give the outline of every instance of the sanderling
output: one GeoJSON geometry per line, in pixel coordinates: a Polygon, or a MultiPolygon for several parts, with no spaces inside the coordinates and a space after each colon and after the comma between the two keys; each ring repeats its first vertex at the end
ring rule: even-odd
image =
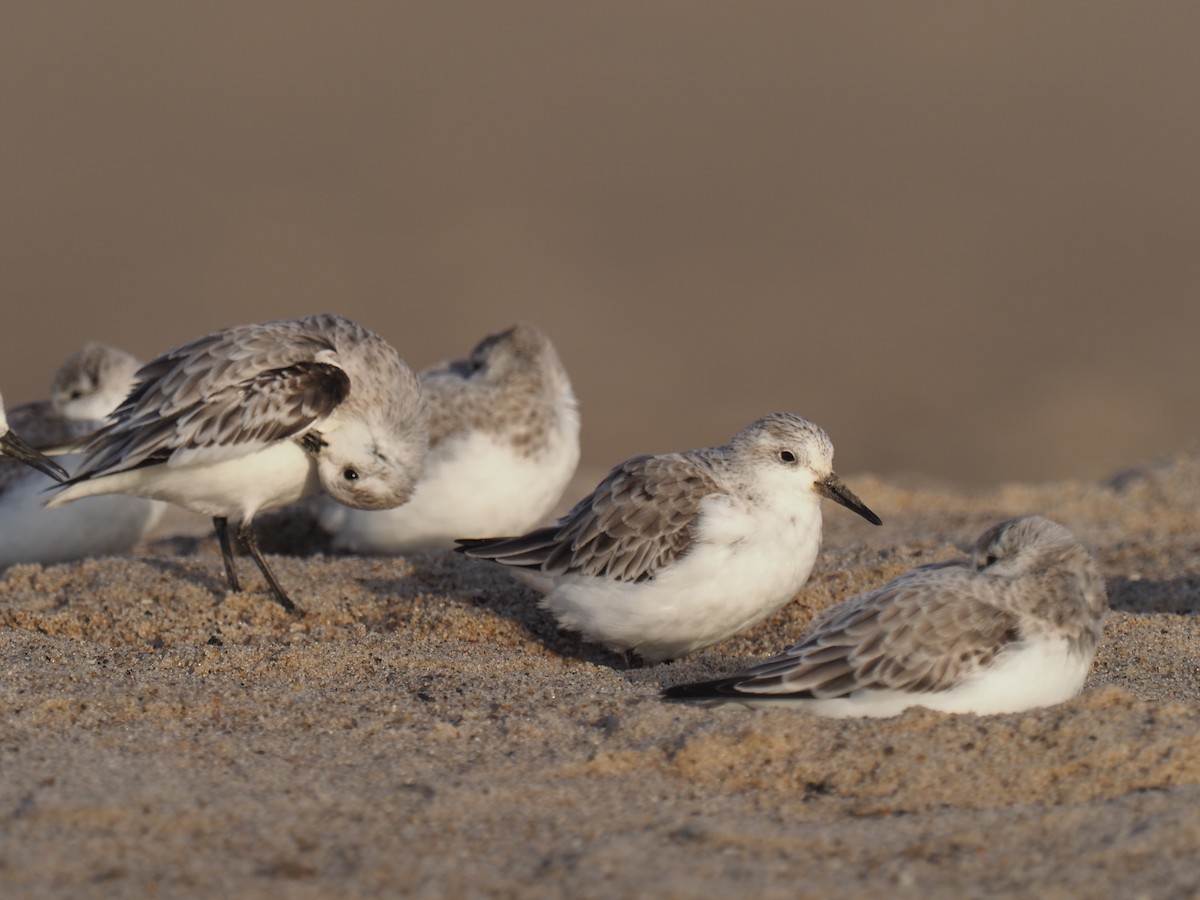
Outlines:
{"type": "Polygon", "coordinates": [[[735,435],[729,445],[674,454],[635,457],[614,468],[598,487],[555,524],[520,537],[459,540],[459,550],[470,556],[520,568],[534,577],[523,579],[545,593],[542,603],[564,627],[619,652],[632,651],[649,663],[678,657],[753,626],[789,602],[807,580],[819,549],[821,534],[820,497],[828,497],[877,525],[881,522],[832,471],[833,446],[827,434],[810,420],[777,412],[756,421],[735,435]]]}
{"type": "Polygon", "coordinates": [[[59,465],[32,447],[10,427],[5,411],[2,397],[0,397],[0,456],[10,457],[36,469],[59,481],[67,480],[68,473],[59,465]]]}
{"type": "Polygon", "coordinates": [[[88,442],[80,469],[47,505],[57,505],[96,494],[121,493],[168,501],[213,518],[231,590],[240,591],[228,530],[228,519],[237,520],[237,534],[262,572],[276,600],[287,609],[295,609],[258,549],[251,523],[255,513],[283,506],[323,489],[340,502],[360,508],[387,508],[407,501],[418,478],[426,449],[426,413],[417,380],[388,342],[346,318],[327,314],[298,319],[234,327],[212,333],[154,359],[137,372],[138,385],[88,442]]]}
{"type": "MultiPolygon", "coordinates": [[[[19,562],[53,563],[128,551],[161,519],[165,505],[158,501],[120,495],[91,497],[62,509],[46,509],[45,481],[16,463],[0,463],[0,567],[19,562]]],[[[119,405],[133,385],[139,361],[122,350],[92,341],[64,361],[54,377],[50,400],[22,405],[10,411],[11,420],[33,443],[43,447],[68,445],[101,427],[103,418],[119,405]]],[[[58,456],[59,461],[72,468],[80,460],[76,455],[58,456]]]]}
{"type": "Polygon", "coordinates": [[[507,331],[484,338],[465,359],[444,363],[421,372],[420,379],[430,416],[430,448],[424,471],[411,500],[403,506],[383,511],[356,511],[322,497],[316,498],[321,526],[334,535],[334,547],[351,551],[391,553],[452,546],[455,537],[523,532],[546,520],[576,470],[580,452],[577,404],[569,379],[550,340],[533,325],[519,324],[507,331]]]}
{"type": "Polygon", "coordinates": [[[663,691],[666,698],[740,702],[748,705],[789,704],[827,716],[888,717],[914,705],[942,711],[987,714],[1015,712],[1065,701],[1080,691],[1095,655],[1107,608],[1105,584],[1092,557],[1067,529],[1045,518],[1034,516],[1008,520],[992,527],[979,538],[970,557],[919,567],[868,593],[851,598],[824,613],[804,638],[782,654],[737,674],[711,681],[673,686],[663,691]]]}

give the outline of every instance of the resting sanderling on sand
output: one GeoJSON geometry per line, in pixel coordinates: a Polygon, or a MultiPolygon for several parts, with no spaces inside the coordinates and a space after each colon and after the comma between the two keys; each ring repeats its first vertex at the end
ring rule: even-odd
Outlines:
{"type": "Polygon", "coordinates": [[[1015,712],[1062,702],[1080,692],[1095,655],[1107,608],[1105,584],[1092,557],[1067,529],[1045,518],[1034,516],[1002,521],[978,539],[971,557],[918,567],[870,593],[853,597],[823,613],[806,636],[782,654],[737,674],[711,681],[673,686],[663,691],[666,698],[737,702],[749,705],[788,704],[832,717],[890,717],[914,705],[947,712],[986,714],[1015,712]]]}
{"type": "MultiPolygon", "coordinates": [[[[88,498],[60,509],[45,509],[47,487],[43,479],[24,467],[11,462],[0,464],[0,566],[21,562],[57,563],[86,557],[125,552],[134,546],[160,519],[166,504],[122,494],[88,498]]],[[[39,447],[70,445],[102,426],[104,417],[115,409],[132,388],[140,362],[123,350],[92,341],[66,359],[55,374],[50,400],[25,404],[10,411],[10,420],[39,447]]],[[[78,455],[59,456],[57,460],[72,469],[79,462],[78,455]]]]}
{"type": "Polygon", "coordinates": [[[550,340],[533,325],[519,324],[506,331],[485,337],[466,359],[447,362],[421,372],[420,380],[430,417],[430,448],[424,471],[411,500],[401,507],[380,511],[353,510],[322,497],[317,498],[321,527],[334,535],[334,547],[353,551],[391,553],[450,546],[461,536],[521,533],[546,520],[576,470],[580,452],[578,407],[568,377],[550,340]]]}
{"type": "Polygon", "coordinates": [[[2,397],[0,397],[0,456],[10,457],[36,469],[56,480],[65,481],[69,474],[59,465],[32,447],[10,427],[5,411],[2,397]]]}
{"type": "Polygon", "coordinates": [[[779,412],[750,424],[724,446],[664,455],[634,457],[614,469],[591,494],[555,524],[520,537],[459,540],[461,553],[518,568],[534,576],[525,580],[546,594],[542,602],[562,626],[617,651],[632,651],[649,663],[676,658],[753,626],[788,603],[807,580],[819,549],[822,523],[819,498],[828,497],[877,525],[881,522],[840,480],[832,470],[833,446],[827,434],[810,420],[779,412]]]}
{"type": "Polygon", "coordinates": [[[231,590],[240,591],[228,530],[228,519],[237,521],[237,535],[260,568],[276,600],[287,609],[295,609],[257,547],[251,521],[257,512],[280,507],[323,490],[340,502],[360,508],[387,508],[407,501],[419,476],[426,449],[426,414],[418,383],[395,349],[376,334],[343,317],[326,314],[291,320],[233,327],[210,334],[154,359],[137,372],[138,385],[88,442],[80,469],[48,503],[54,506],[97,494],[120,493],[168,501],[213,518],[231,590]]]}

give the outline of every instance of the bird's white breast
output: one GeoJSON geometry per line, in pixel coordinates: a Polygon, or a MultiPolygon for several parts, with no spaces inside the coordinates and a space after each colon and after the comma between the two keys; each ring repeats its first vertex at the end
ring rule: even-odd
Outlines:
{"type": "Polygon", "coordinates": [[[640,583],[618,582],[607,579],[563,576],[543,601],[564,626],[617,650],[633,650],[649,662],[673,658],[711,644],[750,627],[783,607],[795,596],[809,576],[820,546],[821,514],[816,494],[760,498],[753,503],[730,495],[715,495],[702,501],[697,540],[687,552],[649,581],[640,583]]]}
{"type": "Polygon", "coordinates": [[[182,465],[158,464],[86,480],[63,489],[50,502],[55,506],[84,497],[110,493],[120,493],[170,502],[207,516],[249,519],[258,511],[284,506],[320,490],[315,459],[293,441],[282,441],[248,454],[207,462],[182,465]]]}

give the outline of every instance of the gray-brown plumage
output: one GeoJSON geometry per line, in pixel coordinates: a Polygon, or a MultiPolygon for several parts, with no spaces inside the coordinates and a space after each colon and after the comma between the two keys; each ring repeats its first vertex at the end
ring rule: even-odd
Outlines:
{"type": "Polygon", "coordinates": [[[829,715],[891,715],[912,704],[950,711],[1002,712],[1059,702],[1079,691],[1094,656],[1107,607],[1104,583],[1091,556],[1063,526],[1035,516],[1001,522],[979,537],[971,557],[919,567],[876,590],[841,603],[816,620],[808,635],[781,655],[730,677],[667,688],[668,698],[790,702],[829,715]]]}
{"type": "Polygon", "coordinates": [[[603,577],[626,582],[642,582],[686,552],[695,540],[694,526],[703,499],[722,490],[713,472],[714,460],[698,451],[660,456],[643,455],[629,459],[612,470],[590,495],[582,500],[557,523],[518,537],[489,540],[459,540],[463,553],[510,566],[533,568],[551,577],[566,574],[603,577]]]}
{"type": "Polygon", "coordinates": [[[539,452],[555,436],[560,416],[577,416],[569,379],[549,338],[539,329],[527,323],[519,323],[504,331],[485,337],[466,358],[441,363],[421,371],[420,380],[429,410],[429,437],[431,450],[449,440],[473,431],[486,431],[528,456],[539,452]]]}

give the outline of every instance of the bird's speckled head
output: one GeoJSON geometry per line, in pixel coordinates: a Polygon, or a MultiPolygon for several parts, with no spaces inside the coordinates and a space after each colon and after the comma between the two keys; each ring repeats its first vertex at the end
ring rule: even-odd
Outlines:
{"type": "Polygon", "coordinates": [[[343,317],[323,315],[305,321],[318,327],[334,347],[336,362],[349,378],[349,391],[345,400],[321,430],[326,445],[318,455],[318,473],[323,489],[334,499],[349,506],[364,509],[387,509],[409,500],[422,471],[428,448],[428,412],[417,378],[400,357],[397,351],[377,334],[343,317]]]}
{"type": "Polygon", "coordinates": [[[532,324],[518,323],[507,330],[489,335],[481,340],[465,359],[455,360],[427,370],[430,375],[440,371],[449,372],[472,381],[498,385],[508,385],[515,381],[537,377],[546,371],[560,372],[562,366],[552,342],[542,331],[532,324]]]}
{"type": "Polygon", "coordinates": [[[361,509],[388,509],[401,505],[410,499],[422,472],[427,451],[427,439],[423,428],[414,428],[398,435],[390,431],[380,431],[367,420],[355,419],[346,422],[325,434],[325,445],[317,455],[317,471],[322,487],[334,500],[351,507],[361,509]]]}
{"type": "Polygon", "coordinates": [[[730,444],[736,455],[757,459],[765,459],[792,467],[811,470],[816,476],[821,477],[832,472],[833,445],[826,432],[810,420],[790,413],[773,413],[755,421],[735,434],[730,444]]]}
{"type": "Polygon", "coordinates": [[[130,354],[118,348],[99,342],[88,342],[64,361],[57,370],[51,388],[51,403],[56,412],[71,421],[93,421],[103,419],[121,403],[134,385],[141,362],[130,354]]]}
{"type": "Polygon", "coordinates": [[[851,491],[843,484],[833,470],[833,445],[826,432],[810,420],[790,413],[774,413],[757,420],[736,434],[730,444],[733,458],[754,472],[762,490],[768,492],[797,492],[802,495],[814,493],[837,502],[876,525],[882,521],[851,491]]]}
{"type": "Polygon", "coordinates": [[[1081,554],[1091,557],[1070,531],[1057,523],[1041,516],[1032,515],[1006,520],[991,527],[978,538],[972,550],[972,560],[976,569],[987,568],[995,572],[1013,575],[1026,573],[1071,556],[1081,554]]]}
{"type": "Polygon", "coordinates": [[[1100,610],[1108,607],[1104,580],[1093,557],[1068,529],[1046,518],[1034,515],[1011,519],[994,525],[980,536],[972,550],[972,562],[977,571],[1003,578],[1037,575],[1045,579],[1069,582],[1091,609],[1100,610]]]}

